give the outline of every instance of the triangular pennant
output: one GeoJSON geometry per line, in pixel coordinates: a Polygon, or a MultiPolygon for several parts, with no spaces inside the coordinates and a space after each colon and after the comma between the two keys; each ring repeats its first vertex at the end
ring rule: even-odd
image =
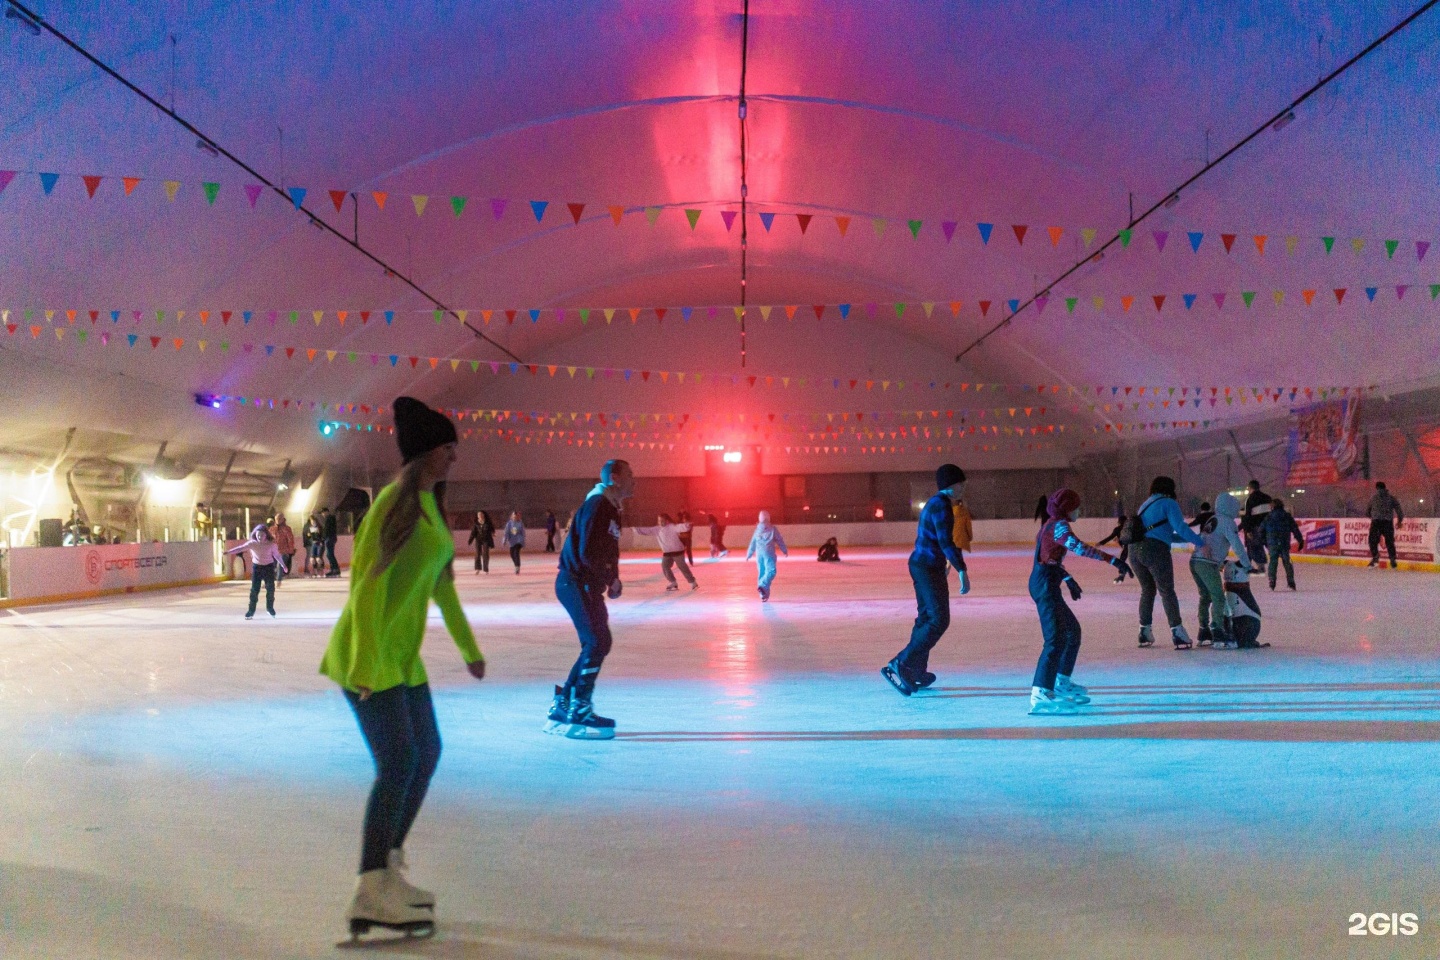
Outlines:
{"type": "Polygon", "coordinates": [[[428,205],[428,195],[411,195],[412,204],[417,216],[422,216],[428,205]]]}
{"type": "Polygon", "coordinates": [[[346,198],[346,191],[341,190],[329,189],[328,194],[337,213],[341,212],[346,198]]]}
{"type": "Polygon", "coordinates": [[[1133,230],[1127,228],[1118,231],[1118,235],[1121,241],[1122,247],[1127,249],[1133,237],[1133,230]]]}
{"type": "Polygon", "coordinates": [[[1028,225],[1012,225],[1012,229],[1019,245],[1023,245],[1024,240],[1028,229],[1028,225]]]}
{"type": "MultiPolygon", "coordinates": [[[[129,196],[142,180],[142,178],[130,176],[122,177],[123,191],[125,196],[129,196]]],[[[0,190],[3,190],[3,183],[0,183],[0,190]]]]}
{"type": "Polygon", "coordinates": [[[1222,310],[1223,308],[1226,297],[1226,293],[1220,292],[1222,293],[1215,293],[1213,296],[1218,310],[1222,310]]]}
{"type": "Polygon", "coordinates": [[[776,214],[772,212],[762,212],[758,214],[763,227],[768,233],[771,230],[776,214]]]}
{"type": "Polygon", "coordinates": [[[1163,252],[1164,247],[1168,239],[1168,231],[1152,231],[1152,236],[1157,247],[1157,252],[1163,252]]]}
{"type": "Polygon", "coordinates": [[[288,193],[295,209],[300,210],[304,202],[305,197],[308,189],[299,187],[292,187],[288,189],[288,193]]]}
{"type": "Polygon", "coordinates": [[[1231,252],[1234,243],[1237,237],[1237,234],[1230,234],[1222,233],[1221,236],[1222,244],[1224,247],[1227,254],[1231,252]]]}
{"type": "Polygon", "coordinates": [[[1153,301],[1154,301],[1157,312],[1161,311],[1166,298],[1166,296],[1162,294],[1157,294],[1152,297],[1153,301]]]}
{"type": "Polygon", "coordinates": [[[699,209],[685,209],[684,213],[692,231],[696,229],[697,223],[702,211],[699,209]]]}
{"type": "Polygon", "coordinates": [[[1046,228],[1053,247],[1057,247],[1064,232],[1062,227],[1056,226],[1051,226],[1046,228]]]}
{"type": "MultiPolygon", "coordinates": [[[[3,192],[6,187],[12,182],[16,174],[15,170],[0,170],[0,192],[3,192]]],[[[127,196],[130,189],[126,189],[127,196]]],[[[133,178],[126,178],[127,181],[133,178]]]]}
{"type": "Polygon", "coordinates": [[[1192,253],[1197,253],[1203,241],[1204,237],[1203,232],[1188,232],[1187,237],[1192,248],[1192,253]]]}
{"type": "Polygon", "coordinates": [[[616,226],[619,226],[623,217],[625,211],[623,206],[612,206],[606,207],[612,219],[616,226]]]}
{"type": "Polygon", "coordinates": [[[1197,298],[1197,294],[1190,293],[1188,294],[1182,294],[1182,298],[1185,304],[1186,309],[1188,310],[1192,309],[1197,298]]]}
{"type": "Polygon", "coordinates": [[[918,240],[918,236],[923,224],[923,220],[908,220],[907,225],[912,234],[912,238],[918,240]]]}
{"type": "Polygon", "coordinates": [[[738,212],[731,210],[725,210],[720,213],[721,218],[727,232],[731,230],[738,212]]]}
{"type": "Polygon", "coordinates": [[[1338,305],[1342,304],[1343,300],[1348,288],[1337,288],[1333,291],[1338,305]]]}
{"type": "Polygon", "coordinates": [[[872,218],[872,227],[877,237],[883,236],[888,223],[887,219],[881,218],[872,218]]]}
{"type": "Polygon", "coordinates": [[[59,178],[59,173],[39,173],[43,192],[47,197],[51,194],[59,178]]]}
{"type": "Polygon", "coordinates": [[[529,204],[537,222],[541,222],[548,206],[548,201],[530,200],[529,204]]]}
{"type": "Polygon", "coordinates": [[[983,244],[987,246],[993,230],[993,224],[989,223],[977,223],[977,227],[983,244]]]}
{"type": "Polygon", "coordinates": [[[1302,290],[1302,297],[1307,307],[1312,304],[1317,291],[1313,289],[1302,290]]]}
{"type": "Polygon", "coordinates": [[[1282,305],[1284,298],[1284,292],[1278,289],[1273,292],[1272,296],[1276,306],[1279,307],[1282,305]]]}
{"type": "Polygon", "coordinates": [[[1353,238],[1351,241],[1352,248],[1357,255],[1362,252],[1366,243],[1365,239],[1361,238],[1353,238]]]}
{"type": "Polygon", "coordinates": [[[1121,296],[1122,311],[1128,312],[1131,308],[1135,299],[1133,295],[1121,296]]]}
{"type": "Polygon", "coordinates": [[[1327,236],[1321,238],[1325,250],[1327,255],[1332,252],[1336,237],[1327,236]]]}
{"type": "Polygon", "coordinates": [[[454,216],[458,219],[462,214],[464,209],[469,199],[464,196],[450,196],[450,202],[454,216]]]}
{"type": "Polygon", "coordinates": [[[508,199],[500,198],[491,198],[490,203],[492,210],[492,218],[497,221],[502,219],[508,204],[508,199]]]}
{"type": "Polygon", "coordinates": [[[1395,253],[1398,248],[1399,242],[1398,240],[1385,240],[1384,244],[1387,254],[1387,259],[1392,259],[1395,253]]]}
{"type": "Polygon", "coordinates": [[[1265,250],[1265,245],[1268,239],[1268,235],[1256,235],[1252,237],[1259,255],[1263,257],[1265,250]]]}
{"type": "Polygon", "coordinates": [[[1417,262],[1423,261],[1423,260],[1430,245],[1429,241],[1417,240],[1416,243],[1417,262]]]}
{"type": "Polygon", "coordinates": [[[1092,244],[1097,232],[1095,228],[1082,228],[1081,232],[1084,249],[1088,249],[1092,244]]]}
{"type": "Polygon", "coordinates": [[[167,200],[173,202],[175,199],[181,186],[181,181],[168,180],[163,182],[163,187],[167,197],[167,200]]]}
{"type": "Polygon", "coordinates": [[[1374,287],[1368,287],[1364,289],[1369,302],[1373,302],[1378,291],[1378,288],[1374,287]]]}
{"type": "Polygon", "coordinates": [[[649,224],[653,226],[656,222],[662,210],[660,206],[649,206],[645,208],[645,215],[649,224]]]}
{"type": "MultiPolygon", "coordinates": [[[[814,215],[808,214],[796,214],[797,223],[802,235],[806,234],[808,227],[814,215]]],[[[698,210],[696,212],[698,217],[698,210]]]]}
{"type": "Polygon", "coordinates": [[[572,217],[572,220],[575,225],[578,225],[583,214],[586,204],[571,202],[566,205],[572,217]]]}
{"type": "Polygon", "coordinates": [[[372,197],[378,209],[383,211],[388,197],[388,192],[380,191],[372,191],[372,197]]]}
{"type": "Polygon", "coordinates": [[[93,199],[97,189],[102,181],[103,177],[98,175],[86,175],[82,177],[89,198],[93,199]]]}
{"type": "Polygon", "coordinates": [[[1078,298],[1072,297],[1066,297],[1065,301],[1067,312],[1073,314],[1078,302],[1078,298]]]}
{"type": "Polygon", "coordinates": [[[1242,291],[1241,295],[1246,307],[1249,308],[1252,304],[1256,294],[1254,291],[1242,291]]]}

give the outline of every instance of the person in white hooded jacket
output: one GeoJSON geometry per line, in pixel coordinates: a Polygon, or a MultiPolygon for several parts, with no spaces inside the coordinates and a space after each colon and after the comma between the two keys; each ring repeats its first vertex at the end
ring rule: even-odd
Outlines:
{"type": "Polygon", "coordinates": [[[777,573],[777,550],[788,557],[788,548],[778,529],[771,522],[771,514],[767,511],[761,511],[758,516],[758,523],[747,549],[746,560],[753,558],[757,561],[758,575],[758,592],[763,602],[768,602],[770,595],[770,588],[777,573]]]}
{"type": "Polygon", "coordinates": [[[690,585],[691,590],[698,589],[698,583],[686,561],[684,543],[681,538],[682,533],[690,531],[691,527],[689,523],[675,523],[668,514],[661,514],[657,519],[657,525],[652,527],[635,527],[636,533],[656,537],[662,551],[662,572],[668,583],[667,592],[679,590],[678,584],[672,569],[677,566],[690,585]]]}
{"type": "Polygon", "coordinates": [[[1197,641],[1200,646],[1209,646],[1217,642],[1231,645],[1224,623],[1226,604],[1222,568],[1231,550],[1235,553],[1240,567],[1248,573],[1250,569],[1249,554],[1238,532],[1237,521],[1241,504],[1229,493],[1221,492],[1214,501],[1214,515],[1206,520],[1199,530],[1203,543],[1195,549],[1190,562],[1191,573],[1199,592],[1199,632],[1197,641]]]}

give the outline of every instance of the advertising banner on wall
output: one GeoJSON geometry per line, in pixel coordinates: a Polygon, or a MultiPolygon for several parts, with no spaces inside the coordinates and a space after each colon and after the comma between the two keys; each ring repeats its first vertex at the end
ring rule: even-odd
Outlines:
{"type": "Polygon", "coordinates": [[[216,575],[213,543],[207,542],[146,543],[45,548],[16,548],[9,553],[9,597],[16,600],[46,597],[75,596],[119,590],[160,586],[208,579],[216,575]]]}
{"type": "Polygon", "coordinates": [[[1297,520],[1305,541],[1305,552],[1317,555],[1339,556],[1340,552],[1340,521],[1335,519],[1297,520]]]}
{"type": "Polygon", "coordinates": [[[1288,441],[1286,485],[1292,487],[1333,484],[1349,476],[1359,466],[1358,419],[1360,400],[1358,396],[1292,409],[1288,441]]]}
{"type": "MultiPolygon", "coordinates": [[[[1396,528],[1396,538],[1397,560],[1430,563],[1437,563],[1437,529],[1440,525],[1435,518],[1408,518],[1396,528]]],[[[1362,518],[1331,521],[1339,524],[1340,555],[1347,557],[1370,557],[1369,543],[1370,520],[1362,518]]],[[[1387,559],[1385,546],[1381,543],[1380,554],[1382,561],[1387,559]]]]}

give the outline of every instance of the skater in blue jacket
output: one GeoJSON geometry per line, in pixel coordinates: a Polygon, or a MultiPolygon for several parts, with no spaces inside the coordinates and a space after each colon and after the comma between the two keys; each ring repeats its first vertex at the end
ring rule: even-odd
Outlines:
{"type": "Polygon", "coordinates": [[[758,524],[747,549],[746,560],[753,558],[757,561],[758,575],[758,592],[763,603],[770,599],[770,589],[777,572],[777,550],[788,557],[788,548],[778,529],[772,525],[769,511],[760,511],[758,518],[758,524]]]}

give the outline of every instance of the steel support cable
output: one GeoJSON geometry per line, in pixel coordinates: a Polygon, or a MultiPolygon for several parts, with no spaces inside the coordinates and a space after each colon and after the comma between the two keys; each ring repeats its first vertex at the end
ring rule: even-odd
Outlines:
{"type": "Polygon", "coordinates": [[[524,362],[516,354],[492,339],[410,278],[354,239],[347,237],[303,204],[297,204],[287,192],[173,110],[165,106],[152,96],[39,15],[16,0],[4,0],[7,4],[41,29],[55,37],[102,71],[173,120],[219,155],[230,161],[308,217],[311,222],[343,242],[405,285],[446,314],[455,317],[480,340],[491,345],[516,362],[524,362]]]}
{"type": "MultiPolygon", "coordinates": [[[[1428,1],[1330,73],[1321,78],[1307,90],[1172,190],[1137,217],[1132,217],[1126,229],[1133,228],[1180,195],[1180,193],[1264,132],[1282,120],[1293,119],[1289,114],[1341,75],[1391,39],[1436,5],[1440,0],[1428,1]]],[[[978,337],[955,356],[956,363],[999,330],[1009,325],[1015,317],[1085,265],[1098,260],[1108,248],[1121,240],[1119,231],[1095,251],[1078,261],[1021,304],[1007,316],[978,337]]]]}

